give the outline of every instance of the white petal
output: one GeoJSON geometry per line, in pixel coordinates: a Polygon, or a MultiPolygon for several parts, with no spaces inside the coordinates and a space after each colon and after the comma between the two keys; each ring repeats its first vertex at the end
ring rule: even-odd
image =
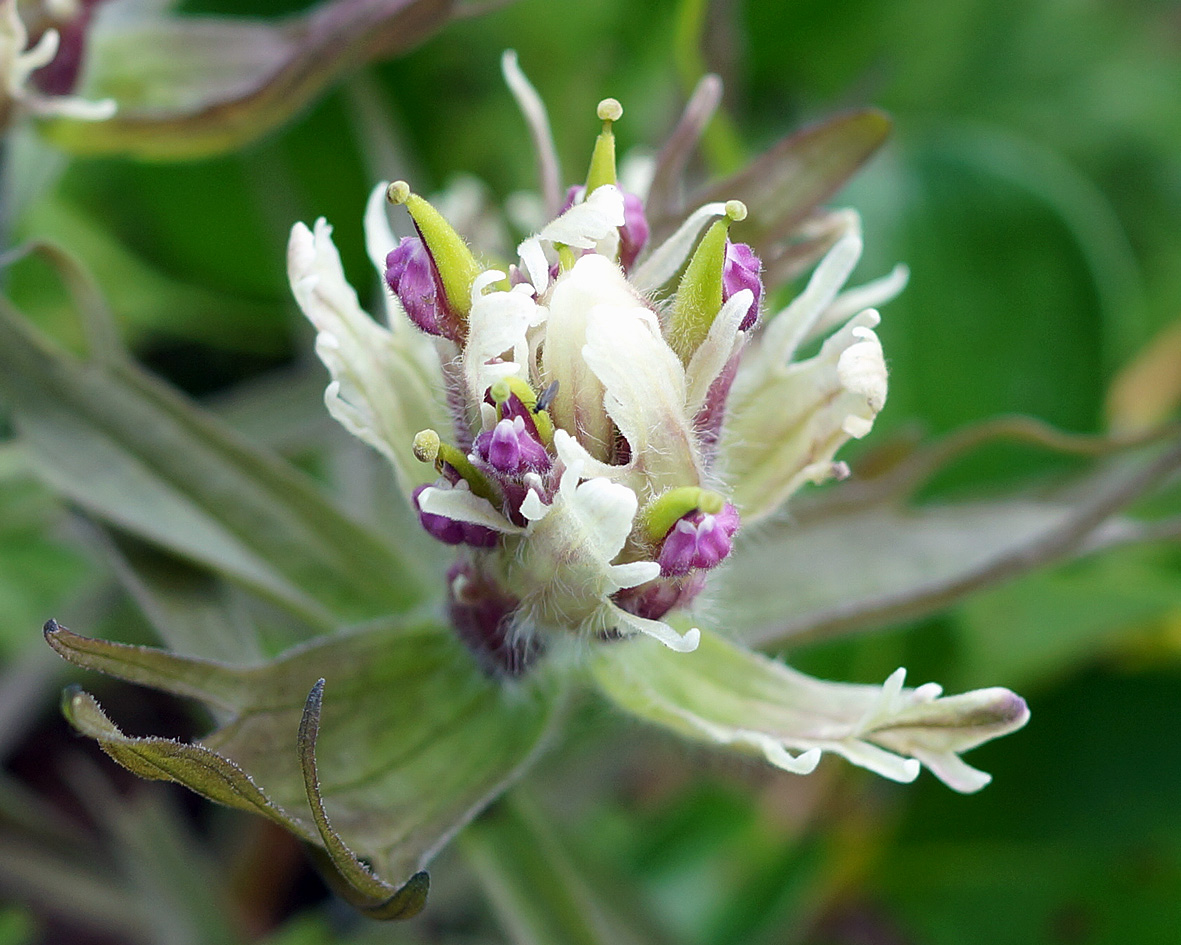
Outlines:
{"type": "Polygon", "coordinates": [[[695,351],[686,370],[688,388],[686,398],[686,415],[694,418],[703,406],[711,386],[733,356],[741,342],[739,328],[753,300],[753,292],[744,288],[726,301],[711,325],[705,341],[695,351]]]}
{"type": "Polygon", "coordinates": [[[653,314],[643,305],[602,305],[594,307],[588,320],[583,358],[603,387],[603,408],[630,445],[630,468],[643,477],[649,493],[680,485],[696,485],[700,477],[700,462],[690,418],[686,411],[685,373],[681,361],[664,340],[653,314]]]}
{"type": "Polygon", "coordinates": [[[968,764],[953,752],[929,753],[915,750],[915,755],[933,774],[954,790],[963,794],[975,793],[991,783],[993,776],[968,764]]]}
{"type": "Polygon", "coordinates": [[[575,469],[582,478],[603,478],[618,480],[630,478],[631,466],[614,466],[603,462],[592,455],[572,436],[559,427],[554,433],[554,445],[557,455],[568,469],[575,469]]]}
{"type": "Polygon", "coordinates": [[[699,628],[692,628],[683,635],[679,634],[670,626],[660,621],[640,617],[612,605],[612,613],[621,624],[635,631],[655,639],[671,650],[678,653],[690,653],[697,649],[701,636],[699,628]]]}
{"type": "Polygon", "coordinates": [[[574,433],[585,447],[600,460],[608,459],[613,438],[612,426],[603,406],[604,387],[585,361],[583,353],[591,312],[598,304],[625,307],[641,304],[619,267],[607,258],[592,254],[580,257],[572,268],[560,277],[550,296],[545,344],[542,353],[542,387],[558,380],[559,387],[548,409],[556,425],[574,433]]]}
{"type": "Polygon", "coordinates": [[[909,282],[909,268],[900,263],[886,276],[857,287],[841,292],[819,319],[804,339],[804,343],[827,334],[860,312],[872,308],[878,308],[897,297],[909,282]]]}
{"type": "Polygon", "coordinates": [[[26,49],[28,33],[18,12],[16,0],[0,0],[0,98],[9,100],[3,104],[15,103],[26,112],[44,117],[57,116],[83,121],[100,121],[112,117],[116,110],[116,103],[110,99],[91,101],[75,96],[43,94],[29,83],[31,73],[49,64],[57,55],[60,45],[60,35],[57,29],[46,29],[32,48],[26,49]]]}
{"type": "Polygon", "coordinates": [[[420,509],[424,512],[446,517],[456,521],[480,525],[501,533],[510,534],[522,534],[525,530],[509,521],[485,499],[481,498],[462,488],[445,489],[436,487],[428,487],[419,494],[418,501],[420,509]]]}
{"type": "Polygon", "coordinates": [[[898,783],[911,783],[917,778],[921,770],[921,763],[913,758],[905,758],[881,748],[869,742],[851,739],[845,742],[823,745],[826,749],[840,755],[852,763],[898,783]]]}
{"type": "Polygon", "coordinates": [[[531,522],[541,521],[552,507],[543,503],[538,493],[531,489],[527,494],[521,504],[520,511],[525,518],[531,522]]]}
{"type": "Polygon", "coordinates": [[[818,264],[803,292],[787,307],[767,320],[757,347],[748,351],[747,358],[757,352],[760,370],[771,370],[788,362],[819,319],[830,306],[854,269],[862,252],[862,240],[859,232],[852,232],[841,238],[818,264]]]}
{"type": "Polygon", "coordinates": [[[494,381],[508,374],[527,376],[529,351],[527,331],[545,321],[546,310],[533,299],[533,289],[527,285],[516,285],[509,291],[482,291],[486,286],[504,279],[504,274],[491,269],[478,276],[473,286],[472,305],[468,320],[468,336],[463,355],[465,376],[471,396],[479,399],[494,381]],[[488,363],[507,355],[505,364],[488,363]]]}
{"type": "Polygon", "coordinates": [[[830,752],[900,783],[914,780],[923,764],[957,791],[979,790],[988,777],[960,761],[959,753],[1022,727],[1029,715],[1023,700],[1004,689],[989,689],[938,699],[930,685],[911,690],[904,689],[904,670],[893,673],[883,686],[850,685],[816,680],[713,634],[701,634],[697,652],[676,656],[645,641],[632,641],[597,649],[591,669],[599,688],[622,708],[692,738],[755,750],[780,768],[805,773],[813,768],[820,752],[830,752]]]}
{"type": "Polygon", "coordinates": [[[615,185],[603,185],[587,196],[582,203],[577,203],[542,229],[538,235],[541,240],[561,244],[579,249],[594,249],[599,242],[624,225],[624,203],[622,193],[615,185]]]}
{"type": "Polygon", "coordinates": [[[288,249],[288,273],[297,303],[317,330],[316,352],[334,378],[325,395],[329,410],[349,431],[385,454],[392,462],[403,490],[408,493],[417,485],[434,479],[434,471],[413,456],[413,436],[421,429],[446,425],[448,419],[433,394],[438,378],[429,374],[422,362],[404,342],[370,318],[360,307],[355,293],[345,280],[338,253],[331,240],[331,228],[322,218],[316,222],[314,232],[300,223],[293,228],[288,249]]]}
{"type": "Polygon", "coordinates": [[[863,312],[825,342],[818,354],[805,362],[776,367],[765,374],[747,375],[745,359],[731,393],[729,418],[722,432],[721,450],[736,506],[747,523],[771,513],[804,483],[825,478],[833,472],[833,455],[851,437],[867,434],[886,396],[886,369],[879,342],[870,329],[880,321],[876,311],[863,312]],[[841,359],[850,349],[855,349],[841,367],[841,359]]]}
{"type": "Polygon", "coordinates": [[[837,363],[837,376],[844,389],[864,399],[871,417],[857,417],[872,425],[872,415],[876,415],[885,404],[887,393],[887,373],[882,347],[875,333],[868,327],[853,328],[852,335],[860,340],[843,351],[837,363]]]}
{"type": "Polygon", "coordinates": [[[601,478],[593,478],[580,484],[568,494],[563,488],[564,497],[570,511],[581,521],[586,539],[591,545],[596,555],[606,562],[610,562],[621,550],[631,530],[638,507],[638,502],[635,493],[626,486],[601,478]]]}
{"type": "Polygon", "coordinates": [[[660,576],[661,568],[657,562],[651,561],[638,561],[618,565],[614,565],[610,568],[611,580],[617,585],[617,589],[621,589],[635,587],[653,580],[660,576]]]}
{"type": "Polygon", "coordinates": [[[527,239],[520,244],[517,249],[522,265],[537,293],[540,294],[546,291],[549,285],[549,275],[550,265],[539,238],[535,236],[527,239]]]}

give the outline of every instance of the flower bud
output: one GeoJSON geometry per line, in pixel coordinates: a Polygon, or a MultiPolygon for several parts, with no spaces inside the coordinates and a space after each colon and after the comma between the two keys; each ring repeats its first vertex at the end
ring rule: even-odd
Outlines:
{"type": "Polygon", "coordinates": [[[732,548],[732,538],[739,526],[739,514],[732,504],[726,503],[720,512],[713,514],[698,509],[680,518],[666,536],[658,558],[663,576],[682,575],[696,569],[711,569],[730,555],[732,548]]]}
{"type": "MultiPolygon", "coordinates": [[[[708,336],[710,328],[726,299],[725,278],[727,251],[731,245],[728,236],[730,224],[746,219],[748,209],[741,201],[731,200],[725,204],[725,216],[710,226],[702,238],[689,261],[674,298],[668,329],[669,343],[686,365],[708,336]]],[[[734,286],[731,295],[747,286],[734,286]]]]}
{"type": "Polygon", "coordinates": [[[630,270],[649,239],[650,231],[641,200],[637,195],[623,190],[625,223],[620,229],[619,261],[625,272],[630,270]]]}
{"type": "Polygon", "coordinates": [[[738,329],[744,331],[751,329],[757,322],[764,289],[760,274],[761,262],[749,245],[741,243],[732,243],[727,239],[723,269],[723,302],[743,289],[752,290],[754,298],[738,329]]]}
{"type": "Polygon", "coordinates": [[[426,334],[454,338],[458,324],[448,309],[439,287],[436,273],[430,255],[421,239],[417,237],[405,237],[386,257],[385,281],[401,303],[411,321],[426,334]]]}
{"type": "Polygon", "coordinates": [[[551,461],[546,449],[535,439],[521,415],[501,419],[493,429],[477,436],[475,447],[480,456],[501,474],[518,476],[530,471],[542,471],[550,467],[551,461]]]}
{"type": "Polygon", "coordinates": [[[427,201],[413,192],[405,181],[395,181],[387,188],[387,198],[392,204],[406,206],[432,265],[432,273],[437,282],[438,296],[450,317],[444,333],[457,342],[461,341],[466,330],[466,319],[471,307],[471,290],[476,277],[482,270],[465,242],[440,213],[427,201]]]}

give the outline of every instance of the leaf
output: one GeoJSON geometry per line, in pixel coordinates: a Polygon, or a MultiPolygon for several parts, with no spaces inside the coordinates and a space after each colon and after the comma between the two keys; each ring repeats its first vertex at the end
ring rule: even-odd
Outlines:
{"type": "Polygon", "coordinates": [[[105,829],[113,848],[117,870],[149,928],[148,941],[190,943],[194,945],[235,945],[243,942],[243,937],[235,928],[232,896],[225,872],[201,847],[172,796],[161,792],[142,791],[123,799],[92,765],[75,764],[70,772],[76,791],[93,819],[105,829]]]}
{"type": "Polygon", "coordinates": [[[45,628],[48,643],[71,662],[130,681],[201,700],[216,709],[223,723],[197,744],[126,736],[112,724],[92,697],[80,691],[69,692],[65,706],[68,719],[121,764],[143,777],[175,781],[221,803],[268,817],[329,854],[319,861],[332,862],[357,901],[375,918],[392,911],[408,916],[425,889],[425,876],[415,876],[451,836],[520,774],[540,750],[554,717],[555,697],[543,677],[531,685],[506,686],[482,676],[464,647],[435,624],[383,625],[330,637],[254,667],[232,667],[155,650],[87,639],[52,623],[45,628]],[[389,905],[376,902],[408,880],[400,899],[389,905]],[[360,858],[371,864],[372,876],[363,880],[360,858]],[[321,708],[318,680],[328,679],[321,708]]]}
{"type": "MultiPolygon", "coordinates": [[[[817,502],[812,515],[802,503],[794,520],[782,520],[746,534],[714,586],[716,612],[725,615],[725,627],[749,642],[764,646],[804,643],[921,615],[950,605],[978,588],[993,585],[1053,561],[1073,557],[1106,543],[1136,539],[1135,525],[1117,514],[1181,467],[1181,441],[1097,464],[1089,472],[1051,491],[1019,492],[1003,497],[908,508],[899,490],[867,488],[864,501],[857,501],[853,483],[826,493],[831,499],[817,502]],[[846,504],[840,499],[844,487],[851,493],[846,504]]],[[[951,456],[936,446],[940,464],[951,456]]]]}
{"type": "Polygon", "coordinates": [[[637,915],[626,891],[609,887],[608,877],[589,874],[585,864],[572,859],[571,852],[538,807],[518,788],[474,822],[462,835],[461,846],[497,916],[515,945],[655,945],[665,940],[642,915],[637,915]]]}
{"type": "MultiPolygon", "coordinates": [[[[694,194],[685,205],[691,209],[710,202],[740,199],[748,206],[748,217],[735,228],[735,238],[751,244],[758,256],[775,256],[774,244],[787,238],[822,203],[830,197],[870,158],[885,141],[892,123],[884,113],[871,109],[847,113],[811,126],[783,138],[740,171],[694,194]]],[[[653,245],[658,245],[681,221],[683,213],[652,221],[653,245]]]]}
{"type": "Polygon", "coordinates": [[[405,610],[423,599],[423,582],[411,560],[335,509],[308,480],[281,460],[249,445],[231,430],[128,362],[84,363],[54,347],[0,299],[0,392],[8,401],[37,473],[52,487],[101,520],[211,570],[273,602],[322,631],[352,620],[405,610]]]}
{"type": "Polygon", "coordinates": [[[306,702],[298,733],[299,758],[308,802],[315,825],[335,873],[344,881],[342,885],[353,894],[346,898],[373,918],[386,919],[403,919],[413,917],[424,908],[429,888],[429,875],[424,871],[418,871],[400,888],[392,887],[373,874],[344,843],[331,826],[322,797],[315,751],[318,737],[325,679],[321,678],[313,687],[306,702]]]}
{"type": "Polygon", "coordinates": [[[332,0],[280,23],[239,18],[157,17],[134,19],[112,10],[98,20],[90,38],[87,68],[80,87],[86,96],[115,97],[119,108],[113,119],[96,123],[61,120],[46,124],[45,131],[56,144],[81,155],[124,154],[153,160],[202,158],[233,150],[284,123],[349,70],[371,60],[393,57],[410,49],[443,27],[453,16],[454,0],[332,0]]]}
{"type": "MultiPolygon", "coordinates": [[[[1124,548],[1046,572],[1031,574],[1009,584],[980,593],[957,610],[955,622],[961,678],[996,678],[1012,685],[1041,686],[1093,661],[1096,657],[1119,652],[1122,643],[1136,655],[1135,645],[1147,643],[1154,625],[1167,624],[1171,615],[1181,614],[1181,586],[1169,548],[1124,548]]],[[[1163,643],[1160,655],[1166,660],[1174,658],[1163,643]]]]}

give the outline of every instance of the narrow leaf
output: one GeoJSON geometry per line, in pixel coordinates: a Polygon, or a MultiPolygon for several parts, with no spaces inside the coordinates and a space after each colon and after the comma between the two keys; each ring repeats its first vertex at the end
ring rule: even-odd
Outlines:
{"type": "Polygon", "coordinates": [[[765,646],[806,642],[910,618],[945,607],[976,590],[1125,537],[1129,523],[1119,512],[1181,469],[1181,442],[1100,463],[1083,475],[1052,490],[910,508],[898,490],[880,490],[867,483],[865,500],[842,503],[840,486],[811,513],[806,502],[797,505],[795,517],[747,534],[714,586],[718,612],[727,614],[727,626],[747,641],[765,646]]]}
{"type": "Polygon", "coordinates": [[[312,817],[331,864],[352,894],[350,901],[373,919],[410,919],[424,908],[429,888],[429,875],[424,871],[416,872],[401,889],[395,888],[374,875],[356,856],[333,829],[327,815],[321,793],[315,753],[318,735],[325,680],[320,678],[313,687],[306,702],[298,733],[298,743],[301,767],[312,817]]]}
{"type": "Polygon", "coordinates": [[[128,363],[86,364],[55,348],[0,299],[0,392],[9,402],[38,474],[50,485],[100,519],[210,569],[280,605],[317,628],[326,629],[346,621],[404,610],[420,601],[423,590],[411,561],[335,509],[307,479],[281,460],[251,446],[223,424],[128,363]]]}
{"type": "Polygon", "coordinates": [[[77,687],[68,687],[63,694],[62,711],[72,726],[81,733],[95,739],[106,753],[125,768],[146,779],[172,781],[189,786],[211,800],[239,809],[261,814],[307,839],[312,839],[308,827],[274,804],[242,769],[228,758],[203,747],[157,737],[138,738],[126,736],[110,721],[94,698],[77,687]]]}
{"type": "Polygon", "coordinates": [[[478,819],[464,833],[460,844],[497,916],[515,945],[656,945],[665,941],[627,893],[577,860],[537,805],[519,788],[478,819]]]}

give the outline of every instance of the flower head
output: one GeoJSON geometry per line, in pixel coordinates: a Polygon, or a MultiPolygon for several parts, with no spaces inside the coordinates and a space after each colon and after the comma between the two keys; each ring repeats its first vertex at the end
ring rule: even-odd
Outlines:
{"type": "MultiPolygon", "coordinates": [[[[1024,723],[1024,704],[1002,689],[941,701],[938,686],[903,691],[901,671],[880,687],[844,687],[809,679],[689,626],[683,617],[748,528],[775,512],[801,485],[848,474],[833,455],[848,439],[866,436],[887,397],[887,375],[874,309],[902,287],[897,277],[842,293],[862,249],[858,219],[851,211],[835,217],[840,230],[802,292],[786,309],[764,312],[763,265],[752,246],[734,240],[749,210],[740,200],[710,203],[689,214],[667,239],[652,246],[642,197],[623,188],[616,175],[613,124],[623,116],[619,102],[606,98],[597,109],[602,123],[584,183],[568,189],[553,218],[520,244],[513,261],[483,262],[429,202],[400,181],[373,192],[366,227],[389,288],[389,329],[364,328],[415,346],[413,375],[432,377],[450,427],[414,428],[401,391],[405,362],[385,364],[358,349],[349,357],[316,301],[330,287],[346,292],[326,223],[294,228],[291,243],[291,280],[308,316],[321,328],[319,346],[334,377],[328,406],[355,432],[393,458],[411,451],[423,467],[394,462],[426,532],[458,550],[445,584],[451,623],[485,669],[498,674],[521,675],[555,643],[573,636],[606,644],[596,662],[600,688],[619,705],[697,738],[758,749],[779,767],[810,771],[821,751],[833,751],[895,779],[911,780],[923,763],[960,790],[975,790],[987,779],[960,763],[957,752],[1024,723]],[[380,194],[407,210],[418,234],[393,247],[380,194]],[[802,346],[823,339],[815,355],[796,361],[802,346]],[[709,659],[686,657],[708,639],[709,659]],[[664,645],[617,641],[645,635],[664,645]]],[[[549,132],[537,96],[509,57],[505,71],[541,141],[549,132]]]]}
{"type": "MultiPolygon", "coordinates": [[[[502,614],[506,637],[533,651],[548,638],[569,633],[605,638],[644,632],[681,651],[695,648],[698,632],[679,633],[661,618],[689,604],[705,585],[704,575],[727,559],[740,524],[769,513],[775,506],[746,503],[733,492],[747,465],[795,485],[833,473],[832,454],[848,437],[865,435],[885,399],[885,365],[867,312],[816,359],[791,367],[784,328],[811,329],[837,301],[835,284],[773,320],[774,331],[757,331],[762,296],[761,263],[750,246],[730,240],[730,229],[747,215],[739,200],[706,207],[666,246],[641,256],[649,231],[639,196],[622,190],[615,175],[613,123],[623,115],[619,102],[608,99],[597,110],[603,123],[584,186],[571,188],[559,215],[518,246],[518,260],[507,265],[482,264],[432,205],[400,181],[385,189],[390,201],[407,209],[419,236],[404,239],[385,256],[384,276],[397,314],[436,341],[436,377],[453,416],[451,430],[399,431],[437,475],[432,483],[408,483],[422,526],[436,539],[461,547],[459,568],[468,600],[476,586],[513,605],[502,614]],[[731,391],[760,402],[745,411],[795,410],[795,438],[780,444],[729,436],[731,391]],[[807,374],[791,404],[766,404],[784,379],[807,374]]],[[[319,258],[327,229],[319,223],[315,234],[299,226],[292,237],[292,260],[319,258]]],[[[364,433],[371,442],[395,432],[378,424],[364,433]]],[[[833,253],[860,247],[855,233],[833,253]]],[[[311,275],[293,267],[297,290],[311,275]]],[[[387,453],[405,446],[387,441],[387,453]]]]}
{"type": "MultiPolygon", "coordinates": [[[[961,761],[960,753],[1023,725],[1029,713],[1017,695],[995,687],[946,698],[934,683],[906,689],[901,669],[879,686],[820,682],[691,623],[689,612],[711,583],[734,590],[740,570],[725,563],[802,484],[849,472],[833,457],[844,441],[866,435],[886,400],[887,376],[873,308],[900,290],[905,272],[850,292],[842,291],[862,248],[855,214],[830,212],[797,234],[800,202],[786,212],[773,195],[796,165],[758,162],[743,201],[711,201],[679,218],[642,186],[616,179],[613,128],[623,109],[606,99],[589,171],[564,208],[544,110],[510,55],[504,68],[541,145],[545,200],[554,217],[518,246],[514,260],[482,261],[434,207],[403,182],[375,189],[364,221],[369,254],[387,287],[384,324],[366,315],[346,280],[326,221],[293,228],[287,261],[295,299],[316,328],[316,352],[331,374],[325,405],[342,426],[387,457],[419,525],[391,534],[351,519],[294,472],[133,374],[130,365],[83,364],[54,350],[0,310],[13,381],[4,388],[34,430],[43,395],[52,397],[113,462],[85,467],[101,481],[65,489],[84,506],[295,616],[301,630],[321,635],[269,659],[227,655],[204,637],[207,625],[238,633],[238,607],[208,607],[176,637],[209,646],[209,659],[85,638],[49,621],[45,639],[76,664],[206,702],[219,725],[197,744],[123,734],[92,697],[71,689],[62,704],[72,724],[136,774],[184,783],[213,800],[263,815],[317,847],[361,908],[374,917],[408,917],[424,905],[427,863],[447,840],[524,771],[549,742],[569,690],[589,685],[622,710],[691,738],[760,756],[781,769],[807,774],[827,752],[901,782],[926,768],[958,791],[977,791],[989,778],[961,761]],[[767,309],[762,285],[792,264],[824,255],[800,295],[783,310],[767,309]],[[386,196],[410,214],[417,236],[399,245],[389,230],[386,196]],[[424,611],[430,543],[453,557],[433,578],[440,606],[424,611]],[[87,433],[95,391],[106,391],[102,431],[87,433]],[[103,504],[142,482],[146,499],[103,504]],[[795,233],[806,249],[774,243],[795,233]],[[580,639],[571,659],[552,652],[580,639]]],[[[63,466],[53,437],[32,437],[54,471],[63,466]]],[[[785,604],[776,573],[751,597],[785,604]]],[[[700,130],[708,115],[692,107],[683,122],[700,130]]]]}

